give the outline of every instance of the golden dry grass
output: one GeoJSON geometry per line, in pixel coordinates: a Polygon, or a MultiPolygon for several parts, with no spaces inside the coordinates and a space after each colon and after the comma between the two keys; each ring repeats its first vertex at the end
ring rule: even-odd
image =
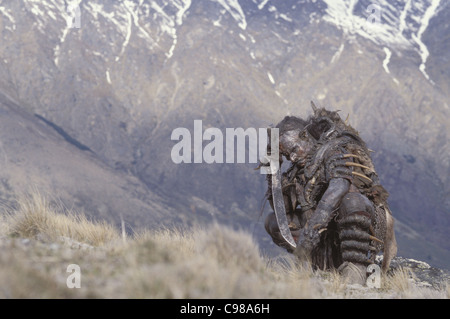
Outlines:
{"type": "Polygon", "coordinates": [[[39,235],[44,236],[50,240],[55,240],[59,237],[63,236],[95,246],[103,245],[119,236],[118,230],[105,222],[95,222],[88,220],[84,214],[78,213],[74,213],[64,208],[62,204],[51,204],[42,196],[36,192],[29,195],[23,195],[17,201],[17,205],[13,212],[8,212],[5,218],[8,220],[7,226],[11,235],[26,238],[34,238],[39,235]]]}
{"type": "Polygon", "coordinates": [[[271,259],[261,255],[258,246],[250,235],[242,231],[236,231],[222,225],[215,224],[195,229],[172,229],[146,230],[124,239],[119,231],[107,223],[92,222],[82,215],[67,211],[62,206],[50,204],[39,193],[19,198],[15,209],[11,209],[0,217],[0,298],[220,298],[410,298],[416,296],[423,298],[448,298],[448,288],[438,291],[422,290],[417,292],[406,270],[401,269],[385,278],[381,289],[351,288],[337,272],[314,272],[306,265],[300,265],[290,254],[271,259]],[[79,264],[81,272],[81,289],[71,289],[66,286],[67,268],[70,264],[79,264]],[[67,238],[82,243],[89,244],[89,249],[81,245],[75,246],[68,244],[67,238]]]}
{"type": "Polygon", "coordinates": [[[392,271],[392,273],[384,276],[383,284],[383,288],[390,290],[394,290],[400,293],[405,293],[409,291],[412,287],[412,283],[410,279],[414,275],[408,268],[400,267],[392,271]]]}

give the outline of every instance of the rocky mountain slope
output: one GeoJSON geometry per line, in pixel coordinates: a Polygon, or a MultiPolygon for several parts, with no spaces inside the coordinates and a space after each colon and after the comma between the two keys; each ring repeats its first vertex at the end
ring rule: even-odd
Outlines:
{"type": "Polygon", "coordinates": [[[48,1],[0,1],[0,105],[3,110],[1,136],[5,156],[1,190],[2,200],[30,184],[24,172],[36,177],[35,185],[46,188],[69,205],[83,207],[87,213],[118,223],[121,213],[131,229],[140,225],[156,227],[162,224],[203,222],[214,220],[252,230],[264,246],[272,249],[259,218],[260,201],[265,191],[264,177],[253,170],[254,164],[175,164],[171,157],[171,133],[175,128],[184,127],[192,131],[194,120],[202,120],[204,128],[264,127],[279,122],[287,113],[306,117],[310,114],[309,101],[340,110],[343,117],[347,116],[373,150],[376,167],[382,182],[391,194],[390,203],[396,219],[400,255],[421,259],[435,265],[450,267],[449,224],[449,82],[448,25],[449,5],[443,1],[378,1],[375,8],[370,1],[320,1],[222,0],[201,1],[179,0],[129,0],[113,2],[104,0],[48,1]]]}
{"type": "Polygon", "coordinates": [[[142,219],[148,211],[152,211],[152,219],[156,222],[163,222],[165,212],[170,213],[171,209],[161,197],[151,192],[139,179],[115,170],[101,162],[92,152],[82,151],[75,145],[69,143],[55,130],[24,111],[17,105],[0,95],[0,122],[2,175],[1,173],[2,207],[11,207],[21,193],[39,193],[49,201],[66,204],[68,208],[73,207],[79,207],[88,212],[95,212],[95,218],[99,220],[103,219],[120,221],[120,217],[126,220],[133,220],[135,224],[146,222],[142,219]]]}

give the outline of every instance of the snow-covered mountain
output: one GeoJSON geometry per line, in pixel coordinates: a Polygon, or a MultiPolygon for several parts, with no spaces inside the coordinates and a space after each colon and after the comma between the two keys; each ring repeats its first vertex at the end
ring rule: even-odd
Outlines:
{"type": "MultiPolygon", "coordinates": [[[[253,171],[254,164],[174,164],[170,157],[172,147],[171,132],[178,127],[193,128],[194,119],[202,119],[205,127],[263,127],[279,121],[288,113],[306,117],[310,114],[309,101],[342,111],[375,151],[374,158],[383,183],[391,193],[390,202],[397,219],[401,254],[426,260],[432,264],[450,266],[448,227],[450,167],[449,126],[450,65],[449,58],[449,4],[441,0],[376,0],[309,1],[305,0],[66,0],[2,0],[0,6],[0,106],[19,109],[35,116],[23,121],[22,126],[46,125],[62,136],[57,143],[69,143],[74,154],[89,152],[91,160],[82,162],[92,170],[99,164],[110,167],[110,174],[126,174],[122,203],[137,206],[136,220],[127,216],[130,226],[139,225],[157,226],[165,215],[168,223],[191,223],[215,220],[241,227],[251,226],[260,240],[271,246],[258,217],[260,200],[264,193],[264,178],[253,171]],[[161,201],[157,205],[151,206],[151,200],[161,201]]],[[[89,188],[102,183],[86,183],[87,176],[64,178],[57,164],[43,153],[39,153],[50,165],[35,167],[33,176],[46,176],[36,182],[54,190],[55,195],[66,186],[64,201],[82,206],[94,216],[108,216],[116,223],[120,213],[110,199],[118,198],[117,187],[112,192],[107,182],[95,201],[108,204],[86,204],[89,188]],[[72,195],[81,184],[85,190],[72,195]]],[[[20,172],[20,157],[33,158],[34,148],[24,142],[14,146],[15,157],[6,156],[5,161],[20,172]]],[[[3,181],[0,190],[4,200],[24,185],[0,170],[3,181]]],[[[2,137],[4,150],[8,150],[8,143],[27,138],[25,134],[19,138],[2,137]]],[[[91,180],[101,181],[107,178],[90,175],[91,180]]]]}
{"type": "Polygon", "coordinates": [[[330,0],[326,1],[327,5],[325,20],[333,23],[349,35],[358,35],[370,40],[379,45],[383,46],[386,53],[386,57],[382,64],[387,72],[389,72],[388,65],[391,54],[391,48],[399,50],[412,49],[416,51],[420,56],[421,60],[420,69],[426,78],[430,79],[425,70],[428,57],[430,53],[426,45],[422,40],[423,35],[426,31],[431,19],[445,6],[441,6],[441,0],[419,1],[406,0],[393,3],[386,0],[374,2],[369,0],[363,1],[334,1],[330,0]],[[368,18],[372,23],[367,23],[368,18]]]}
{"type": "MultiPolygon", "coordinates": [[[[332,24],[343,31],[348,38],[359,36],[386,48],[386,58],[384,65],[388,64],[392,50],[415,50],[420,57],[420,67],[425,77],[429,77],[425,70],[428,57],[430,53],[422,38],[428,27],[431,19],[439,14],[447,5],[441,0],[425,0],[421,1],[401,0],[395,2],[384,0],[347,0],[337,1],[329,0],[321,1],[303,0],[276,1],[264,0],[208,0],[218,5],[208,13],[213,26],[220,27],[222,18],[229,15],[242,31],[241,38],[246,41],[247,20],[251,20],[256,16],[263,14],[272,19],[278,24],[282,23],[300,26],[306,21],[310,23],[319,18],[332,24]]],[[[132,33],[146,41],[147,47],[151,50],[163,43],[167,50],[165,53],[168,58],[172,56],[177,44],[177,31],[189,15],[193,0],[164,0],[146,1],[142,0],[106,1],[89,1],[77,0],[65,1],[51,0],[45,1],[25,0],[15,6],[32,15],[32,26],[48,37],[49,23],[59,24],[59,34],[50,35],[60,37],[54,48],[54,61],[57,66],[59,52],[70,30],[78,27],[74,24],[89,21],[99,28],[106,24],[124,38],[121,46],[110,40],[108,50],[116,51],[115,62],[119,60],[129,42],[132,33]],[[167,49],[167,42],[172,43],[167,49]]],[[[2,1],[0,12],[3,17],[4,29],[11,32],[16,30],[16,17],[8,1],[2,1]]]]}

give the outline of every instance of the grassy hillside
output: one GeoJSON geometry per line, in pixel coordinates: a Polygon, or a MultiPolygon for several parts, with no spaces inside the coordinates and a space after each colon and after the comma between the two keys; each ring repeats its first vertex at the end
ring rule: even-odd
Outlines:
{"type": "Polygon", "coordinates": [[[382,278],[382,287],[378,289],[350,286],[336,272],[314,272],[307,267],[298,265],[290,256],[270,258],[261,255],[258,247],[249,234],[216,224],[203,229],[163,229],[156,231],[144,230],[130,236],[106,223],[90,221],[81,214],[70,211],[60,205],[48,202],[38,194],[20,197],[14,208],[5,208],[0,220],[0,298],[449,298],[448,284],[443,283],[440,289],[417,287],[408,269],[401,268],[382,278]],[[72,271],[67,266],[77,264],[80,271],[80,288],[68,288],[67,281],[73,282],[72,271]]]}

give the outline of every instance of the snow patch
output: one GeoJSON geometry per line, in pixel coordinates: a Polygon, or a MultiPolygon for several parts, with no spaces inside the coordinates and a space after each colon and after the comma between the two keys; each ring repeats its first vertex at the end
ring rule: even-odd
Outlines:
{"type": "Polygon", "coordinates": [[[126,9],[131,15],[133,19],[134,26],[137,28],[138,32],[137,34],[141,36],[142,34],[144,39],[149,40],[153,45],[154,41],[153,39],[150,35],[140,24],[139,20],[139,16],[138,12],[142,4],[142,0],[136,6],[136,3],[130,0],[127,0],[123,2],[123,3],[126,9]]]}
{"type": "Polygon", "coordinates": [[[263,9],[269,0],[264,0],[258,5],[258,9],[261,10],[263,9]]]}
{"type": "Polygon", "coordinates": [[[111,81],[109,69],[106,71],[106,79],[109,84],[113,83],[111,81]]]}
{"type": "Polygon", "coordinates": [[[422,62],[419,68],[427,80],[430,80],[429,75],[425,72],[426,66],[426,62],[429,56],[429,52],[427,47],[422,41],[422,35],[426,30],[428,26],[430,20],[435,14],[439,5],[440,5],[441,0],[432,0],[431,5],[427,9],[424,14],[422,18],[420,27],[416,35],[413,34],[413,39],[419,46],[419,54],[421,58],[422,62]]]}
{"type": "Polygon", "coordinates": [[[173,5],[179,10],[176,13],[175,20],[177,25],[181,26],[183,22],[183,18],[186,12],[190,7],[192,2],[191,0],[183,0],[179,1],[173,1],[173,5]]]}
{"type": "Polygon", "coordinates": [[[282,13],[278,15],[280,16],[279,17],[286,21],[291,22],[293,22],[293,20],[286,15],[282,13]]]}
{"type": "MultiPolygon", "coordinates": [[[[426,62],[430,54],[427,47],[422,40],[422,36],[426,30],[432,17],[436,15],[441,4],[441,0],[427,0],[419,1],[405,0],[397,1],[394,6],[390,0],[378,0],[372,3],[355,0],[343,0],[339,1],[331,0],[323,0],[327,5],[326,13],[324,20],[335,25],[347,35],[351,36],[358,35],[384,47],[404,49],[413,49],[417,51],[421,59],[421,63],[419,68],[425,77],[433,83],[426,71],[426,62]],[[366,12],[361,13],[354,9],[358,7],[363,9],[366,5],[366,12]]],[[[382,66],[386,66],[390,59],[385,59],[382,66]]]]}
{"type": "Polygon", "coordinates": [[[388,66],[392,53],[387,47],[384,47],[383,49],[386,54],[386,56],[383,62],[383,67],[386,73],[390,74],[390,70],[389,70],[388,66]]]}
{"type": "MultiPolygon", "coordinates": [[[[67,3],[67,7],[65,4],[61,5],[56,8],[59,12],[57,13],[59,14],[63,17],[65,21],[65,25],[62,31],[62,34],[59,41],[59,44],[56,45],[54,51],[54,62],[56,66],[59,66],[59,57],[61,49],[62,44],[64,43],[69,32],[72,28],[73,18],[72,13],[69,13],[69,8],[79,8],[80,4],[81,4],[81,0],[75,0],[67,3]]],[[[49,8],[48,11],[50,11],[49,8]]]]}
{"type": "Polygon", "coordinates": [[[132,28],[132,23],[133,25],[132,17],[130,12],[127,12],[126,16],[127,18],[126,33],[124,42],[123,42],[121,50],[118,56],[117,55],[115,61],[117,62],[122,56],[124,54],[125,50],[128,45],[131,36],[132,28]]]}
{"type": "Polygon", "coordinates": [[[267,75],[269,79],[272,84],[276,84],[275,83],[274,79],[270,72],[267,72],[267,75]]]}
{"type": "Polygon", "coordinates": [[[256,41],[254,37],[250,34],[247,34],[253,44],[257,42],[256,41]]]}
{"type": "Polygon", "coordinates": [[[378,44],[385,43],[394,45],[407,46],[409,43],[407,39],[402,36],[399,36],[396,27],[386,23],[379,23],[369,22],[367,18],[365,17],[354,14],[354,9],[357,1],[353,0],[336,1],[334,0],[323,0],[327,5],[326,14],[323,19],[326,21],[335,24],[338,28],[342,29],[345,34],[357,34],[378,44]]]}
{"type": "Polygon", "coordinates": [[[220,16],[218,20],[215,20],[213,21],[213,25],[217,27],[221,27],[222,25],[221,26],[220,22],[222,18],[222,16],[220,16]]]}
{"type": "Polygon", "coordinates": [[[173,36],[173,42],[171,47],[168,52],[169,53],[166,53],[167,58],[169,59],[173,56],[174,50],[175,50],[178,39],[176,33],[173,36]]]}
{"type": "Polygon", "coordinates": [[[15,29],[15,24],[16,22],[14,18],[11,14],[11,10],[9,10],[3,7],[0,7],[0,13],[4,15],[13,25],[14,23],[14,27],[15,29]]]}
{"type": "Polygon", "coordinates": [[[402,34],[405,29],[407,28],[406,19],[408,11],[411,9],[411,0],[407,0],[403,9],[400,15],[399,20],[399,34],[402,34]]]}
{"type": "Polygon", "coordinates": [[[331,60],[331,63],[333,63],[338,60],[340,56],[343,51],[344,47],[345,47],[344,44],[341,44],[338,50],[333,56],[331,60]]]}
{"type": "Polygon", "coordinates": [[[241,7],[238,0],[213,0],[219,3],[238,23],[238,25],[241,29],[245,30],[247,26],[247,23],[245,15],[242,8],[241,7]]]}
{"type": "Polygon", "coordinates": [[[162,31],[172,37],[173,40],[172,45],[166,55],[169,60],[172,57],[178,41],[177,34],[177,27],[181,26],[183,22],[183,18],[186,12],[191,6],[191,0],[173,0],[170,4],[169,10],[170,14],[165,11],[166,5],[162,7],[155,2],[151,2],[151,9],[155,10],[161,20],[162,20],[160,26],[162,31]],[[172,16],[173,7],[175,7],[175,14],[176,15],[172,16]]]}

